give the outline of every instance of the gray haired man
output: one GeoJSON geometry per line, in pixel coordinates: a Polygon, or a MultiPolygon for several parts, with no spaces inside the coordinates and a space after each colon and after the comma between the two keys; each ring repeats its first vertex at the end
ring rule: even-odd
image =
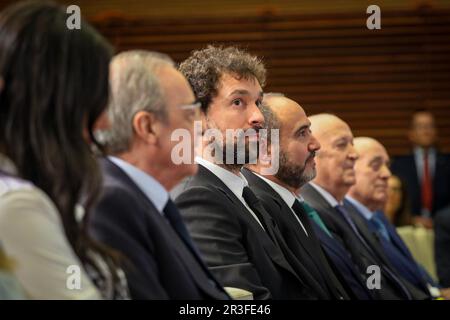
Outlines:
{"type": "Polygon", "coordinates": [[[168,191],[185,177],[196,173],[197,165],[188,163],[176,164],[170,159],[174,143],[171,138],[171,133],[180,128],[192,134],[194,121],[199,113],[199,105],[195,104],[194,95],[187,81],[181,73],[175,69],[172,61],[166,55],[142,51],[131,51],[119,54],[112,61],[110,78],[112,94],[109,112],[110,129],[103,133],[103,139],[110,156],[101,160],[101,166],[104,176],[100,200],[96,206],[90,229],[98,240],[118,251],[127,258],[125,269],[132,297],[136,299],[227,299],[228,295],[207,269],[189,235],[176,207],[170,198],[168,191]]]}

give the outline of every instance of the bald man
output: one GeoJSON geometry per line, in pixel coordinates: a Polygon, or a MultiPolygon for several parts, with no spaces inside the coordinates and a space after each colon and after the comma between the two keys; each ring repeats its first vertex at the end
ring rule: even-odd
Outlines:
{"type": "Polygon", "coordinates": [[[243,172],[250,186],[277,224],[289,247],[300,262],[307,267],[311,276],[322,286],[334,292],[344,287],[351,299],[372,299],[372,295],[367,288],[359,272],[343,246],[331,236],[318,215],[303,200],[299,194],[300,187],[314,178],[316,174],[315,163],[315,154],[320,148],[320,144],[311,133],[309,121],[302,107],[294,101],[280,94],[265,94],[262,108],[268,130],[279,130],[279,171],[271,175],[264,175],[265,167],[261,161],[256,165],[249,165],[243,172]]]}
{"type": "Polygon", "coordinates": [[[361,156],[356,162],[355,166],[356,184],[351,187],[344,201],[344,205],[353,216],[354,220],[360,219],[361,225],[366,227],[366,231],[375,235],[377,239],[376,243],[385,254],[396,271],[407,281],[423,292],[431,297],[440,294],[435,289],[431,289],[436,286],[429,275],[425,271],[414,259],[404,243],[396,232],[395,227],[392,226],[385,217],[382,211],[387,200],[387,196],[388,180],[391,175],[389,164],[390,160],[387,152],[383,145],[373,138],[365,137],[354,138],[354,145],[355,149],[361,156]]]}
{"type": "MultiPolygon", "coordinates": [[[[351,129],[342,119],[330,114],[320,114],[310,117],[312,131],[321,145],[321,149],[317,153],[316,162],[317,176],[313,181],[302,188],[301,193],[306,202],[314,208],[334,237],[343,243],[357,265],[361,274],[365,277],[367,286],[378,299],[415,299],[416,295],[412,292],[417,290],[401,278],[392,267],[382,251],[373,244],[373,236],[362,232],[343,207],[343,200],[350,187],[356,183],[356,179],[354,167],[358,155],[353,145],[353,135],[351,129]],[[379,268],[380,282],[373,283],[370,277],[374,266],[379,268]]],[[[424,294],[416,296],[422,298],[424,294]]]]}

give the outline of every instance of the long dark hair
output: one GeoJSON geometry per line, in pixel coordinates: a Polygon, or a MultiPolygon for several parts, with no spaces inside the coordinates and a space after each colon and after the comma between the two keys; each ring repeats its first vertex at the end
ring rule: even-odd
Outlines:
{"type": "Polygon", "coordinates": [[[75,252],[83,263],[90,262],[88,251],[93,250],[108,258],[111,254],[94,242],[88,235],[87,230],[88,210],[99,190],[101,176],[87,140],[95,141],[93,134],[93,124],[107,106],[109,94],[109,63],[113,53],[111,47],[105,39],[85,21],[81,20],[81,29],[69,30],[65,22],[69,16],[66,12],[66,8],[51,2],[33,2],[26,1],[11,6],[0,13],[0,75],[4,81],[4,87],[0,95],[0,151],[12,160],[16,167],[19,176],[32,182],[41,189],[53,200],[60,214],[66,235],[75,252]],[[74,209],[84,196],[86,204],[86,216],[82,224],[78,222],[74,209]]]}
{"type": "Polygon", "coordinates": [[[412,217],[411,209],[410,200],[405,184],[404,180],[400,179],[400,177],[397,177],[400,182],[401,196],[401,200],[399,208],[395,211],[394,215],[393,224],[398,227],[401,226],[406,226],[411,225],[413,224],[412,217]]]}

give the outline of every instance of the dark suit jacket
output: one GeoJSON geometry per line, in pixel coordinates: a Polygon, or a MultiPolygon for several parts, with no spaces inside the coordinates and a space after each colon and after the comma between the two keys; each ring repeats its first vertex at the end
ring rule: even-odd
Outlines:
{"type": "MultiPolygon", "coordinates": [[[[421,187],[415,162],[414,154],[410,154],[411,155],[397,157],[393,159],[391,170],[395,175],[399,176],[405,185],[411,205],[411,210],[413,214],[420,215],[422,206],[421,187]]],[[[435,172],[433,180],[433,203],[432,214],[450,204],[450,155],[438,153],[436,155],[436,163],[435,172]]]]}
{"type": "Polygon", "coordinates": [[[281,248],[275,244],[264,230],[241,202],[221,180],[207,169],[200,165],[198,173],[180,185],[172,192],[194,240],[200,249],[210,269],[224,286],[238,287],[252,292],[255,299],[327,299],[327,295],[313,288],[296,273],[287,260],[281,248]]]}
{"type": "Polygon", "coordinates": [[[363,300],[369,300],[378,299],[378,295],[375,294],[368,289],[365,281],[358,269],[358,267],[352,259],[351,255],[341,243],[324,232],[316,223],[312,222],[313,228],[329,260],[331,265],[335,268],[342,283],[346,283],[352,293],[354,299],[363,300]]]}
{"type": "Polygon", "coordinates": [[[318,213],[327,227],[331,232],[334,238],[342,244],[352,256],[352,259],[358,267],[361,275],[367,280],[368,276],[367,269],[369,266],[376,265],[380,267],[381,273],[381,289],[372,290],[374,295],[379,299],[385,299],[389,300],[396,299],[407,299],[408,296],[391,276],[393,268],[389,264],[387,259],[381,251],[374,252],[373,250],[368,250],[361,242],[347,223],[333,207],[311,186],[308,184],[302,187],[301,193],[306,202],[314,208],[318,213]]]}
{"type": "MultiPolygon", "coordinates": [[[[395,226],[391,224],[384,214],[385,213],[381,213],[380,217],[388,231],[390,237],[392,241],[392,245],[411,263],[415,270],[416,276],[420,276],[422,283],[429,284],[435,287],[439,286],[432,278],[424,268],[416,261],[406,245],[398,233],[395,226]]],[[[427,287],[425,287],[425,290],[428,291],[427,287]]]]}
{"type": "Polygon", "coordinates": [[[109,160],[103,159],[99,162],[104,176],[102,193],[91,218],[90,230],[96,239],[118,251],[125,257],[128,262],[125,268],[125,272],[133,299],[228,299],[227,295],[219,285],[211,281],[212,277],[204,264],[199,262],[168,222],[157,210],[153,204],[133,181],[122,170],[109,160]]]}
{"type": "MultiPolygon", "coordinates": [[[[371,221],[367,221],[359,212],[361,219],[361,223],[365,223],[367,227],[367,230],[373,234],[376,241],[373,245],[382,250],[392,266],[397,272],[400,275],[407,281],[423,292],[423,293],[428,295],[427,282],[422,270],[416,262],[395,230],[382,215],[381,218],[389,234],[391,241],[386,240],[383,236],[378,235],[376,225],[371,221]]],[[[358,209],[351,204],[348,200],[344,200],[345,206],[353,212],[358,211],[358,209]]]]}
{"type": "MultiPolygon", "coordinates": [[[[266,209],[276,222],[288,246],[300,262],[304,263],[314,278],[324,286],[333,286],[330,290],[342,290],[341,288],[345,287],[350,296],[355,299],[371,299],[367,289],[362,285],[362,281],[357,271],[352,272],[353,264],[345,251],[342,253],[332,239],[319,228],[314,228],[315,224],[308,219],[301,219],[304,226],[307,231],[308,237],[304,232],[299,225],[291,210],[280,196],[270,185],[247,169],[243,169],[242,172],[247,179],[252,189],[260,199],[266,209]],[[332,259],[334,270],[330,265],[326,256],[325,256],[317,235],[326,236],[324,248],[332,254],[328,256],[332,259]],[[325,274],[320,274],[319,270],[323,270],[325,274]],[[333,272],[337,266],[338,273],[333,272]],[[341,253],[345,256],[340,257],[341,253]]],[[[307,217],[307,213],[303,212],[304,216],[307,217]]]]}
{"type": "Polygon", "coordinates": [[[446,287],[450,287],[450,205],[436,214],[434,226],[435,230],[435,251],[437,271],[441,286],[446,287]]]}
{"type": "Polygon", "coordinates": [[[400,267],[401,263],[396,260],[400,258],[391,246],[387,251],[387,243],[383,243],[381,238],[376,234],[375,230],[372,230],[367,223],[367,221],[359,212],[348,200],[344,200],[344,205],[358,229],[364,238],[381,262],[397,275],[402,280],[402,284],[407,288],[413,299],[417,300],[421,300],[430,298],[429,292],[422,280],[418,286],[412,282],[409,282],[410,274],[406,274],[405,266],[400,267]]]}

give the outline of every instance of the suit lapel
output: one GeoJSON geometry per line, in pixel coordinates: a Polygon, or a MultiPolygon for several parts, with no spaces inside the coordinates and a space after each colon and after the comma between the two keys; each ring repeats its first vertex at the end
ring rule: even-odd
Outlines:
{"type": "Polygon", "coordinates": [[[309,262],[303,261],[310,274],[314,275],[315,279],[321,279],[320,284],[315,280],[315,285],[320,287],[326,291],[327,283],[330,290],[335,293],[337,287],[338,294],[346,296],[345,290],[341,286],[330,267],[317,237],[306,212],[301,208],[303,217],[301,217],[287,205],[285,201],[280,196],[270,185],[249,170],[244,168],[243,173],[249,181],[260,189],[268,197],[276,202],[281,209],[281,212],[272,214],[279,214],[284,215],[288,222],[298,224],[295,217],[292,215],[296,215],[306,230],[308,237],[302,229],[295,232],[296,242],[300,244],[304,251],[309,257],[309,262]]]}
{"type": "Polygon", "coordinates": [[[364,218],[358,213],[356,208],[352,204],[345,200],[345,206],[351,217],[358,229],[361,234],[370,247],[385,264],[390,265],[390,264],[387,260],[385,255],[380,249],[381,244],[379,239],[377,235],[369,229],[368,225],[364,218]]]}
{"type": "MultiPolygon", "coordinates": [[[[219,295],[218,292],[222,292],[222,294],[226,294],[223,290],[221,284],[219,284],[211,274],[210,272],[204,269],[202,263],[201,265],[193,255],[190,250],[186,250],[186,245],[180,238],[174,230],[167,224],[168,227],[166,231],[170,239],[171,239],[170,244],[176,253],[179,260],[185,267],[188,271],[191,276],[193,280],[202,291],[207,294],[218,299],[224,299],[223,295],[219,295]],[[214,281],[214,284],[210,283],[214,281]]],[[[163,217],[160,218],[164,219],[163,217]]]]}
{"type": "Polygon", "coordinates": [[[148,208],[147,212],[155,219],[159,221],[159,226],[165,229],[165,234],[168,234],[170,241],[166,241],[167,245],[172,247],[178,259],[185,267],[198,287],[205,293],[217,299],[224,299],[223,295],[219,295],[218,292],[222,292],[223,294],[227,295],[223,290],[222,286],[218,283],[208,270],[203,269],[202,262],[199,262],[190,249],[175,231],[170,224],[158,211],[154,205],[136,184],[118,167],[108,159],[102,159],[101,162],[107,172],[115,177],[132,189],[138,194],[143,204],[144,202],[148,208]],[[210,281],[214,281],[217,287],[217,289],[210,285],[210,281]],[[207,275],[211,278],[209,279],[206,275],[207,275]]]}
{"type": "MultiPolygon", "coordinates": [[[[255,184],[274,199],[282,209],[283,212],[280,214],[287,214],[292,215],[291,209],[288,206],[275,190],[271,189],[273,188],[260,178],[248,170],[249,169],[243,168],[242,172],[248,180],[255,184]]],[[[297,236],[298,241],[310,257],[314,260],[314,250],[318,250],[311,245],[313,243],[307,237],[305,233],[301,229],[301,231],[295,233],[296,238],[297,236]]],[[[298,217],[301,221],[307,232],[309,236],[314,236],[315,239],[314,233],[311,228],[309,222],[304,224],[303,220],[306,220],[298,217]]]]}
{"type": "Polygon", "coordinates": [[[240,208],[240,211],[244,213],[243,217],[247,222],[250,225],[255,229],[258,236],[258,239],[272,261],[295,276],[300,282],[303,282],[289,264],[283,254],[280,248],[275,245],[266,232],[256,220],[241,201],[233,193],[220,179],[207,169],[200,165],[199,166],[198,176],[214,186],[218,191],[223,193],[236,207],[240,208]]]}

